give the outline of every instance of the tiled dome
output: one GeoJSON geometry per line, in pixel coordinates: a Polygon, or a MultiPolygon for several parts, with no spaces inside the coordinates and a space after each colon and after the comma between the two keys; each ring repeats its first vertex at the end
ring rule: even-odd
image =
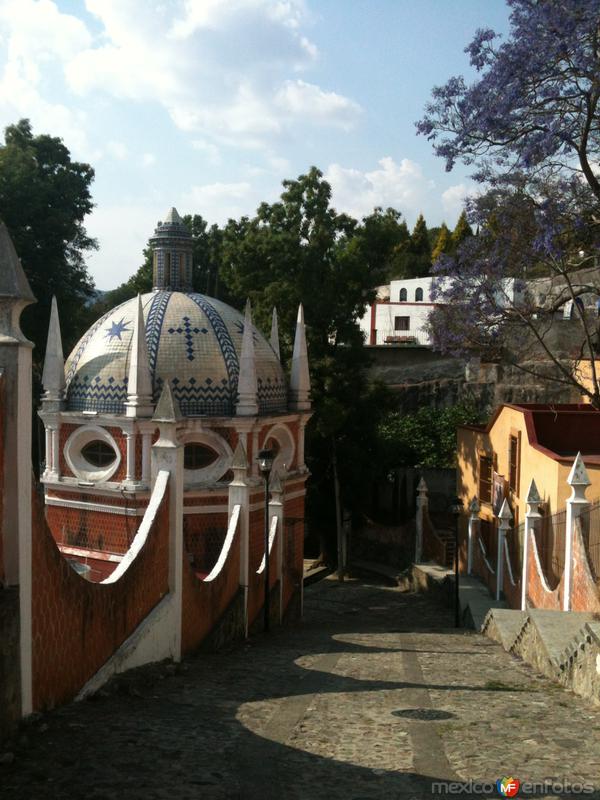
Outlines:
{"type": "MultiPolygon", "coordinates": [[[[244,316],[224,303],[197,293],[160,290],[141,296],[146,330],[146,337],[155,403],[166,380],[170,382],[173,394],[184,416],[199,415],[230,416],[235,413],[244,316]]],[[[134,298],[116,307],[96,322],[77,344],[66,363],[67,409],[75,411],[96,411],[100,413],[124,414],[127,397],[127,382],[135,316],[138,300],[134,298]]],[[[255,327],[254,336],[259,409],[262,414],[287,410],[287,386],[281,365],[271,346],[255,327]]]]}

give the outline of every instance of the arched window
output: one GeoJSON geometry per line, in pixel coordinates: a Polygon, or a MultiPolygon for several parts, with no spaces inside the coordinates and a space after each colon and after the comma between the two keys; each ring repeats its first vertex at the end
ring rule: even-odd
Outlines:
{"type": "Polygon", "coordinates": [[[415,301],[418,302],[422,302],[423,300],[423,289],[421,288],[417,288],[415,292],[415,301]]]}
{"type": "Polygon", "coordinates": [[[194,470],[203,469],[214,463],[218,459],[218,454],[211,448],[198,442],[190,442],[184,446],[184,468],[187,470],[194,470]]]}
{"type": "Polygon", "coordinates": [[[400,288],[400,293],[399,298],[400,302],[407,301],[407,292],[406,288],[402,288],[401,290],[400,288]]]}

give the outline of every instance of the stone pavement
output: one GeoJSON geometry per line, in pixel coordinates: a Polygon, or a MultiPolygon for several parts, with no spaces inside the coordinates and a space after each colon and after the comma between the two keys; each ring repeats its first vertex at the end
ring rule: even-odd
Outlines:
{"type": "MultiPolygon", "coordinates": [[[[11,747],[15,761],[0,765],[0,797],[14,800],[138,800],[215,800],[219,798],[303,800],[432,797],[432,781],[480,780],[489,783],[504,775],[524,780],[564,779],[594,782],[600,789],[600,710],[538,676],[495,643],[474,632],[453,630],[451,612],[437,606],[426,596],[352,580],[340,585],[332,577],[306,589],[304,623],[300,627],[258,636],[221,654],[202,654],[182,664],[145,668],[118,678],[95,698],[40,717],[25,726],[11,747]]],[[[599,790],[584,796],[600,798],[599,790]]],[[[556,797],[550,791],[537,797],[556,797]]]]}

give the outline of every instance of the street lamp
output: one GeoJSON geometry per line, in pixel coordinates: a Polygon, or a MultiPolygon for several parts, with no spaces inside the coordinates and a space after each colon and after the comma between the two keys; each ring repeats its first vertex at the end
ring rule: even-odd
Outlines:
{"type": "Polygon", "coordinates": [[[455,627],[461,627],[460,610],[459,583],[459,521],[462,508],[462,500],[456,495],[451,502],[450,511],[454,518],[455,550],[455,600],[454,604],[455,610],[455,627]]]}
{"type": "Polygon", "coordinates": [[[259,469],[264,479],[265,490],[264,521],[264,547],[265,569],[264,598],[264,631],[269,632],[270,612],[270,585],[269,562],[269,481],[274,459],[274,454],[272,450],[268,449],[263,449],[259,451],[257,458],[259,469]]]}

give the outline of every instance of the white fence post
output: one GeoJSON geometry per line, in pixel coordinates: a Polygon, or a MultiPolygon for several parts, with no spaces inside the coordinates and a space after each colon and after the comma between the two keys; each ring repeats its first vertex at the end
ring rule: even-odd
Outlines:
{"type": "Polygon", "coordinates": [[[179,416],[178,409],[171,392],[170,384],[166,382],[164,386],[152,420],[158,426],[159,436],[151,450],[151,480],[153,489],[159,472],[166,469],[170,474],[169,483],[169,591],[173,599],[172,638],[170,647],[174,661],[180,661],[182,654],[182,641],[183,561],[184,546],[183,537],[183,486],[184,482],[183,447],[177,436],[177,427],[179,416]]]}
{"type": "Polygon", "coordinates": [[[496,601],[500,600],[503,584],[503,565],[504,541],[512,519],[512,514],[507,500],[505,498],[498,516],[499,523],[498,530],[497,555],[497,564],[496,575],[497,579],[496,592],[496,601]]]}
{"type": "Polygon", "coordinates": [[[416,508],[417,506],[416,523],[415,563],[420,563],[422,558],[423,548],[424,516],[428,507],[428,491],[426,483],[421,476],[417,489],[416,508]]]}
{"type": "Polygon", "coordinates": [[[532,478],[526,500],[528,507],[525,518],[522,558],[521,591],[521,610],[526,610],[526,605],[528,574],[528,545],[530,534],[533,535],[542,518],[539,512],[539,507],[541,500],[535,481],[532,478]]]}
{"type": "Polygon", "coordinates": [[[277,528],[276,539],[277,553],[276,576],[279,583],[279,621],[282,622],[283,616],[283,565],[285,556],[284,549],[285,545],[284,528],[284,511],[282,498],[283,494],[283,488],[279,474],[275,472],[270,481],[269,522],[275,517],[277,518],[277,528]]]}
{"type": "Polygon", "coordinates": [[[470,513],[468,523],[468,541],[467,564],[467,574],[471,575],[472,571],[473,553],[473,544],[479,530],[479,514],[480,508],[476,497],[474,497],[469,506],[470,513]]]}
{"type": "Polygon", "coordinates": [[[248,596],[249,574],[249,525],[250,503],[250,489],[248,483],[248,465],[247,456],[242,441],[238,439],[231,466],[234,478],[229,485],[228,494],[228,518],[230,519],[236,504],[240,506],[239,524],[240,528],[239,536],[240,544],[240,584],[244,597],[245,636],[248,637],[248,596]]]}
{"type": "Polygon", "coordinates": [[[564,583],[563,610],[569,611],[571,606],[573,537],[575,521],[589,505],[585,497],[586,488],[591,483],[580,452],[578,452],[567,480],[572,489],[572,495],[568,499],[566,503],[565,557],[564,572],[564,583]]]}

